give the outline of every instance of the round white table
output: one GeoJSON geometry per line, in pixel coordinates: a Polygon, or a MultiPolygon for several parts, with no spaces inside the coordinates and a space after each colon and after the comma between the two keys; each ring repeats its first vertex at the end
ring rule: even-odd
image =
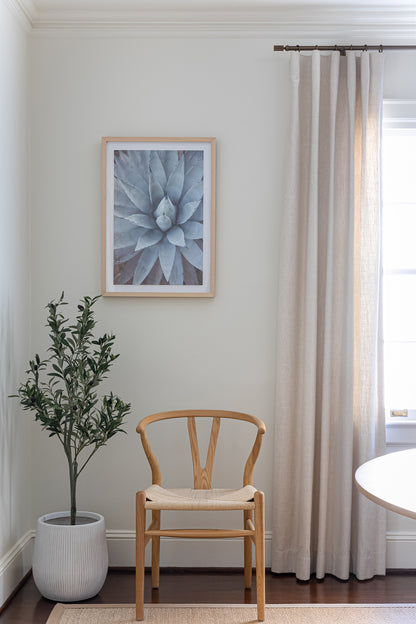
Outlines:
{"type": "Polygon", "coordinates": [[[367,498],[388,509],[411,518],[416,518],[416,448],[407,450],[390,453],[371,460],[360,466],[355,473],[355,478],[358,488],[367,498]]]}

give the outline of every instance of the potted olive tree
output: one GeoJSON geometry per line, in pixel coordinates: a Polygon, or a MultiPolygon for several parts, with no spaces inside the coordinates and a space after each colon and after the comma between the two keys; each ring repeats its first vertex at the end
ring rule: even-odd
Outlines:
{"type": "Polygon", "coordinates": [[[31,410],[43,429],[62,444],[68,466],[70,501],[69,511],[46,514],[38,519],[34,553],[33,574],[35,582],[42,595],[53,600],[64,601],[76,601],[89,598],[101,589],[107,573],[108,557],[103,515],[91,512],[77,512],[76,496],[78,479],[92,457],[109,439],[122,430],[123,419],[130,412],[130,404],[125,403],[111,392],[99,399],[96,390],[118,356],[112,352],[115,336],[107,333],[97,339],[92,332],[96,324],[93,307],[99,297],[84,297],[78,306],[78,314],[73,322],[66,319],[61,310],[65,304],[63,292],[61,297],[47,304],[50,345],[48,358],[42,360],[37,353],[29,363],[26,381],[19,386],[17,395],[24,410],[31,410]]]}

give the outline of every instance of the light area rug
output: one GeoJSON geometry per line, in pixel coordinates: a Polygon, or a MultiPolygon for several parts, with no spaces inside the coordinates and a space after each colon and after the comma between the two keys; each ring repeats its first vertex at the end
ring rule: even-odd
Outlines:
{"type": "MultiPolygon", "coordinates": [[[[265,623],[272,624],[416,624],[416,605],[411,604],[365,605],[348,605],[266,605],[265,623]]],[[[144,622],[151,624],[252,624],[257,621],[256,609],[255,605],[147,605],[145,609],[144,622]]],[[[136,624],[134,605],[72,605],[56,604],[46,624],[136,624]]]]}

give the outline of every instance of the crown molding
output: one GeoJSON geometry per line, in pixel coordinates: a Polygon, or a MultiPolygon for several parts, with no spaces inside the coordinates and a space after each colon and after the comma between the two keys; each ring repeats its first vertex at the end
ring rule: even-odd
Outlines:
{"type": "Polygon", "coordinates": [[[26,4],[28,5],[27,7],[19,0],[0,0],[10,11],[15,17],[25,31],[30,32],[32,29],[32,20],[33,16],[37,14],[35,7],[33,4],[32,0],[27,0],[26,4]]]}
{"type": "Polygon", "coordinates": [[[127,36],[156,37],[160,36],[179,37],[278,37],[285,43],[331,42],[362,43],[375,44],[414,43],[416,39],[416,5],[408,2],[395,3],[381,0],[376,6],[363,2],[360,6],[352,4],[317,1],[314,5],[295,1],[274,7],[259,3],[256,8],[241,8],[244,2],[238,8],[230,9],[230,3],[224,2],[224,9],[217,8],[207,9],[210,3],[194,4],[194,8],[183,10],[76,9],[62,8],[58,10],[37,8],[36,0],[1,0],[12,7],[29,26],[35,37],[72,35],[83,37],[106,36],[110,37],[127,36]]]}
{"type": "Polygon", "coordinates": [[[314,24],[314,22],[284,22],[280,21],[220,22],[195,21],[179,22],[144,22],[120,21],[116,23],[110,23],[98,21],[85,23],[75,22],[40,22],[32,25],[32,35],[37,38],[48,37],[73,36],[85,38],[104,37],[131,37],[154,38],[158,37],[181,38],[275,38],[274,43],[289,45],[318,43],[322,45],[339,43],[360,45],[365,43],[373,45],[416,44],[416,24],[377,24],[373,22],[366,24],[349,23],[345,21],[314,24]]]}

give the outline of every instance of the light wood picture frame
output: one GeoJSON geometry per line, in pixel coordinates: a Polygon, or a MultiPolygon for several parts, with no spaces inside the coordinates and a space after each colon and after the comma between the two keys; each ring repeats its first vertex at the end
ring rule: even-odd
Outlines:
{"type": "Polygon", "coordinates": [[[215,242],[215,162],[216,138],[138,138],[102,137],[102,295],[107,296],[185,297],[214,297],[215,242]]]}

